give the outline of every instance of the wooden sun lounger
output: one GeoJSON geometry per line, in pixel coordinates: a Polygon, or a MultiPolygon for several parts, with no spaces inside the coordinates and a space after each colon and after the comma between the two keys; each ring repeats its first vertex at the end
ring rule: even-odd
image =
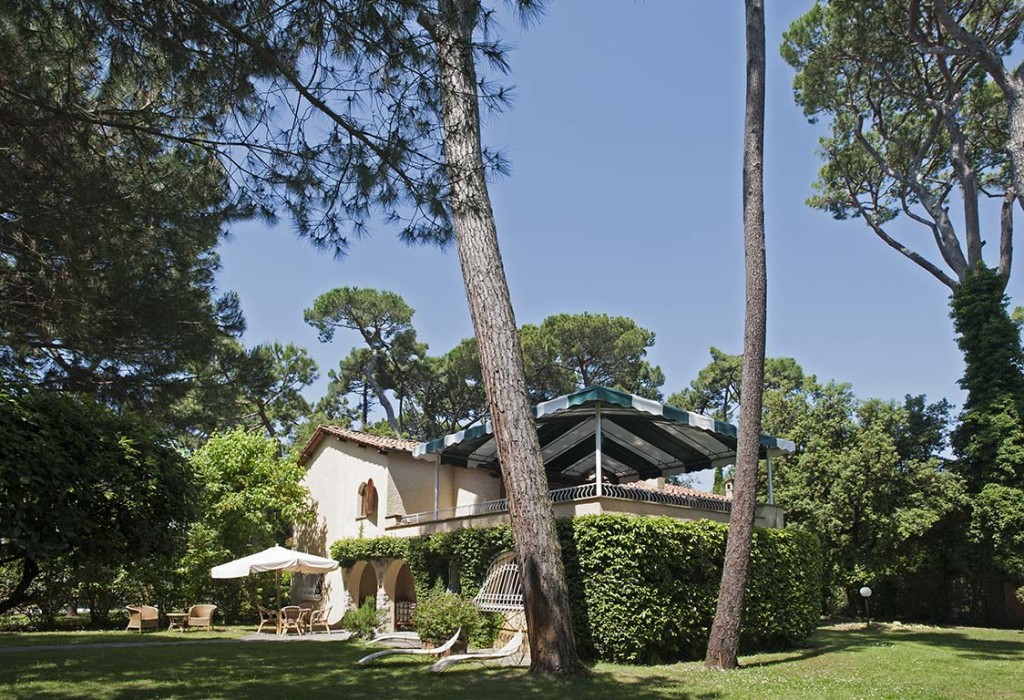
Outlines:
{"type": "Polygon", "coordinates": [[[476,661],[483,662],[507,658],[512,656],[520,650],[523,642],[523,632],[517,632],[503,648],[480,652],[452,655],[438,660],[428,669],[432,672],[441,672],[455,664],[465,661],[476,661]]]}
{"type": "Polygon", "coordinates": [[[462,631],[460,627],[453,636],[443,644],[439,646],[427,649],[417,648],[397,648],[380,651],[369,655],[358,660],[356,664],[365,665],[387,656],[394,655],[436,656],[444,653],[452,648],[457,641],[462,631]]]}

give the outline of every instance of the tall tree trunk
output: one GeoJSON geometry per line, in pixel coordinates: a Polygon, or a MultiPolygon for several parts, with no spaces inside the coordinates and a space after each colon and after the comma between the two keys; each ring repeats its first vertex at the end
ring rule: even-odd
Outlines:
{"type": "Polygon", "coordinates": [[[498,244],[497,234],[487,186],[481,146],[477,83],[471,38],[480,12],[478,0],[439,0],[437,16],[422,15],[419,20],[432,34],[437,46],[441,89],[445,155],[450,189],[450,203],[457,245],[502,472],[509,502],[512,530],[522,577],[533,673],[575,673],[582,670],[572,627],[564,570],[540,447],[528,400],[520,343],[498,244]]]}
{"type": "MultiPolygon", "coordinates": [[[[391,403],[384,390],[379,383],[376,378],[379,357],[377,349],[371,348],[371,359],[368,364],[364,367],[364,374],[365,384],[371,388],[380,405],[384,410],[390,427],[396,434],[401,435],[401,428],[391,403]]],[[[364,428],[365,430],[366,415],[364,410],[364,428]]]]}
{"type": "MultiPolygon", "coordinates": [[[[0,614],[4,614],[21,605],[27,601],[27,593],[30,586],[39,573],[39,567],[35,560],[27,555],[21,559],[22,565],[22,572],[19,581],[9,593],[6,598],[0,599],[0,614]]],[[[16,562],[17,559],[12,560],[5,560],[4,564],[16,562]]]]}
{"type": "Polygon", "coordinates": [[[766,317],[766,277],[763,188],[764,113],[765,93],[765,37],[763,0],[745,0],[747,62],[743,188],[746,290],[744,343],[742,376],[743,398],[741,404],[734,491],[725,560],[717,607],[705,660],[707,667],[718,669],[736,668],[745,587],[747,582],[753,532],[759,451],[764,369],[766,317]]]}

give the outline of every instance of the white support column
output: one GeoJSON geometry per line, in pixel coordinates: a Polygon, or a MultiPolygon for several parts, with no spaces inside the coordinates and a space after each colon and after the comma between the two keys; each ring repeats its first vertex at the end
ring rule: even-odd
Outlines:
{"type": "Polygon", "coordinates": [[[769,505],[774,505],[773,483],[770,453],[766,450],[767,480],[768,502],[769,505]]]}
{"type": "Polygon", "coordinates": [[[603,496],[602,434],[602,421],[601,406],[598,402],[596,406],[595,451],[595,469],[596,491],[598,497],[603,496]]]}
{"type": "Polygon", "coordinates": [[[435,457],[434,491],[433,505],[434,515],[434,519],[437,520],[439,513],[439,482],[440,460],[440,456],[438,453],[435,457]]]}

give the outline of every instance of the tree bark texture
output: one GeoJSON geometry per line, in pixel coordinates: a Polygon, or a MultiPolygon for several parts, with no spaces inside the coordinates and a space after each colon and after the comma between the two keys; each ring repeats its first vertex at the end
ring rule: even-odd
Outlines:
{"type": "Polygon", "coordinates": [[[736,669],[745,588],[748,576],[755,513],[764,370],[766,318],[766,274],[763,187],[765,77],[765,37],[763,0],[745,0],[747,53],[743,185],[746,296],[742,377],[743,397],[741,404],[737,452],[736,477],[724,566],[718,601],[705,661],[708,667],[718,669],[736,669]]]}
{"type": "MultiPolygon", "coordinates": [[[[384,409],[388,423],[391,428],[396,434],[401,435],[401,426],[396,416],[392,405],[384,390],[376,379],[377,370],[379,361],[379,351],[374,347],[370,346],[371,359],[364,368],[364,373],[365,383],[369,385],[380,405],[384,409]]],[[[364,412],[364,428],[366,421],[364,412]]]]}
{"type": "Polygon", "coordinates": [[[0,599],[0,614],[4,614],[27,602],[27,593],[30,586],[39,573],[39,568],[37,563],[31,557],[25,556],[22,560],[22,573],[18,582],[14,588],[5,599],[0,599]]]}
{"type": "Polygon", "coordinates": [[[437,41],[445,156],[450,188],[450,204],[459,255],[503,477],[507,493],[516,553],[523,581],[524,598],[533,673],[576,673],[582,670],[573,632],[563,565],[539,442],[533,421],[525,383],[521,348],[503,266],[487,186],[481,146],[477,82],[471,38],[480,12],[478,0],[440,0],[436,16],[420,19],[437,41]]]}

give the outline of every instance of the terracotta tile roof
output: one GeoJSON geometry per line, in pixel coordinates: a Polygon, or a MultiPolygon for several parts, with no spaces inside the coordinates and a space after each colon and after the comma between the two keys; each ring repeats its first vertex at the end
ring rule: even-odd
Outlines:
{"type": "Polygon", "coordinates": [[[642,489],[654,491],[659,491],[670,494],[682,496],[690,496],[723,501],[730,501],[723,495],[719,495],[686,487],[666,483],[661,486],[655,486],[643,481],[639,481],[623,484],[621,484],[621,487],[642,489]]]}
{"type": "Polygon", "coordinates": [[[316,430],[304,448],[298,460],[300,464],[305,464],[325,437],[335,437],[343,441],[353,442],[359,445],[384,451],[393,451],[411,453],[418,442],[399,438],[385,437],[339,427],[321,425],[316,430]]]}

